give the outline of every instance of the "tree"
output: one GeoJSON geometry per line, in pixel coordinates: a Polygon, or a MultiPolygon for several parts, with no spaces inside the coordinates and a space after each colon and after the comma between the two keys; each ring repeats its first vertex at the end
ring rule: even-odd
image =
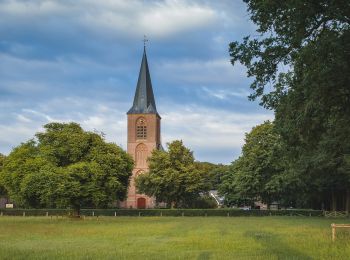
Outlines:
{"type": "Polygon", "coordinates": [[[224,195],[229,204],[235,203],[240,204],[252,204],[256,201],[260,200],[268,204],[268,205],[275,200],[280,200],[282,195],[288,190],[289,180],[285,174],[284,160],[281,155],[282,145],[280,137],[275,131],[273,123],[266,121],[266,122],[253,128],[251,132],[246,134],[245,143],[242,149],[242,155],[232,164],[231,169],[224,177],[220,189],[220,193],[224,195]]]}
{"type": "Polygon", "coordinates": [[[230,167],[227,165],[210,163],[208,162],[204,162],[196,161],[195,164],[196,168],[201,172],[204,178],[204,180],[207,184],[205,185],[211,188],[208,189],[213,190],[217,190],[219,185],[220,185],[222,176],[223,176],[228,169],[230,167]]]}
{"type": "Polygon", "coordinates": [[[251,19],[257,26],[258,37],[245,37],[242,43],[234,42],[230,43],[230,53],[232,65],[239,61],[248,68],[248,76],[255,78],[250,88],[254,91],[250,96],[251,101],[261,97],[261,105],[275,111],[276,118],[275,122],[276,128],[287,148],[286,153],[290,172],[303,180],[299,196],[305,197],[308,205],[319,208],[323,205],[327,208],[349,210],[350,204],[350,173],[348,164],[350,153],[350,18],[350,1],[277,1],[249,0],[244,0],[247,4],[251,19]],[[347,203],[338,203],[346,199],[347,203]]]}
{"type": "Polygon", "coordinates": [[[206,179],[203,173],[197,169],[194,160],[193,153],[183,145],[182,141],[177,140],[167,144],[168,151],[156,150],[153,151],[151,156],[148,160],[149,166],[149,171],[138,176],[135,181],[138,192],[150,196],[154,196],[158,202],[166,202],[168,206],[181,207],[186,207],[191,206],[191,202],[198,198],[199,198],[201,192],[208,191],[209,187],[207,185],[206,179]]]}
{"type": "Polygon", "coordinates": [[[4,163],[5,157],[6,159],[5,155],[4,155],[0,153],[0,171],[2,168],[4,163]]]}
{"type": "MultiPolygon", "coordinates": [[[[5,155],[4,155],[0,153],[0,177],[1,175],[1,173],[5,159],[6,158],[5,155]]],[[[1,183],[1,177],[0,179],[0,196],[6,195],[6,191],[4,187],[1,183]]]]}
{"type": "Polygon", "coordinates": [[[19,206],[40,207],[71,207],[77,215],[82,206],[105,207],[114,200],[125,198],[133,166],[132,158],[117,145],[110,143],[106,143],[101,135],[90,132],[86,132],[76,123],[50,123],[43,126],[46,131],[36,134],[36,140],[33,139],[15,148],[6,159],[1,173],[3,182],[12,200],[19,206]]]}

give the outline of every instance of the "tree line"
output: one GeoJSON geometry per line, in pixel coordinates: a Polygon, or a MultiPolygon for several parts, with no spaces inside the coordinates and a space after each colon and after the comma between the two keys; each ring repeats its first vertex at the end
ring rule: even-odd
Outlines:
{"type": "MultiPolygon", "coordinates": [[[[116,202],[125,200],[134,165],[132,157],[116,144],[105,142],[103,134],[85,131],[76,123],[53,123],[44,125],[44,131],[36,134],[34,138],[14,148],[12,152],[7,156],[0,154],[0,196],[6,196],[19,207],[32,208],[70,208],[78,215],[81,208],[101,208],[116,207],[116,202]]],[[[166,202],[169,207],[196,208],[209,208],[217,206],[216,201],[207,194],[209,190],[216,189],[219,183],[218,176],[221,168],[226,166],[199,162],[195,161],[192,151],[185,147],[182,142],[177,140],[168,144],[168,151],[154,150],[148,161],[150,169],[147,173],[140,175],[136,180],[138,192],[155,197],[158,202],[166,202]]]]}
{"type": "MultiPolygon", "coordinates": [[[[263,107],[275,111],[275,120],[272,125],[267,124],[254,132],[262,131],[266,127],[273,129],[279,144],[274,148],[270,147],[270,155],[265,154],[263,161],[274,158],[269,169],[262,165],[253,168],[248,175],[247,171],[251,165],[246,160],[252,159],[256,162],[261,159],[243,148],[242,157],[235,162],[233,167],[237,175],[232,182],[237,194],[242,194],[245,182],[256,173],[267,174],[268,178],[260,186],[259,196],[268,202],[273,194],[274,199],[286,200],[293,205],[316,208],[349,211],[350,207],[350,9],[350,1],[333,1],[324,0],[316,1],[279,1],[245,0],[251,20],[257,27],[257,35],[245,37],[241,42],[235,41],[230,44],[231,64],[241,63],[246,67],[248,76],[252,78],[250,100],[258,99],[263,107]]],[[[247,196],[252,197],[257,190],[252,189],[247,196]]],[[[247,135],[247,140],[253,137],[247,135]]]]}
{"type": "MultiPolygon", "coordinates": [[[[195,207],[210,200],[203,200],[210,189],[217,189],[225,196],[227,205],[253,205],[256,200],[269,204],[277,200],[282,206],[350,211],[350,2],[345,0],[333,1],[279,1],[243,0],[247,5],[250,19],[256,26],[257,34],[229,44],[229,51],[232,64],[241,63],[247,68],[248,77],[252,78],[250,101],[259,100],[261,106],[274,111],[275,119],[254,127],[246,136],[240,157],[228,166],[196,162],[192,152],[179,141],[170,142],[167,151],[154,150],[149,160],[149,171],[135,179],[138,190],[174,207],[195,207]]],[[[106,143],[102,135],[83,131],[78,124],[51,123],[44,126],[45,132],[36,134],[36,138],[18,146],[6,157],[0,155],[0,193],[6,193],[20,205],[34,207],[71,207],[77,210],[83,206],[106,207],[115,200],[121,200],[125,198],[133,164],[132,159],[118,145],[106,143]]]]}

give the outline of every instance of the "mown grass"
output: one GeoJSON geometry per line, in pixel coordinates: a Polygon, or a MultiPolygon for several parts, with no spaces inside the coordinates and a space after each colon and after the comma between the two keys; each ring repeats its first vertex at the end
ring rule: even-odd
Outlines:
{"type": "Polygon", "coordinates": [[[41,217],[0,217],[0,259],[350,259],[350,232],[345,231],[339,232],[336,243],[331,241],[331,223],[349,223],[349,219],[337,220],[309,217],[167,217],[119,217],[89,218],[85,220],[60,219],[41,217]]]}

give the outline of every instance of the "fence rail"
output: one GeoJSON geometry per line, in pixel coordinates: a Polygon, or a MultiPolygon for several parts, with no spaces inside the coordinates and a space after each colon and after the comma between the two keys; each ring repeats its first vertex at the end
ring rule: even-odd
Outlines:
{"type": "MultiPolygon", "coordinates": [[[[86,216],[91,216],[95,217],[100,216],[112,216],[116,217],[121,216],[133,216],[137,217],[142,216],[157,216],[161,217],[170,216],[182,217],[199,216],[207,217],[214,216],[232,217],[239,216],[296,216],[318,217],[329,216],[329,215],[320,210],[251,210],[229,209],[81,209],[80,214],[86,216]]],[[[0,216],[48,216],[63,216],[71,214],[72,211],[68,209],[0,209],[0,216]]],[[[337,213],[337,217],[345,216],[347,215],[337,213]]]]}
{"type": "Polygon", "coordinates": [[[348,213],[345,211],[324,211],[324,216],[327,218],[342,218],[349,217],[349,213],[348,213]]]}

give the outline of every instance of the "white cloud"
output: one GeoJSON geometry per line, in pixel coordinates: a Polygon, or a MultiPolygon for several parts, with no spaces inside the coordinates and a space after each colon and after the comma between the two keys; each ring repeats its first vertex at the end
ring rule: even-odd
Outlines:
{"type": "Polygon", "coordinates": [[[16,117],[18,121],[24,123],[29,123],[33,121],[27,117],[23,115],[19,114],[20,115],[16,115],[18,116],[16,117]]]}
{"type": "Polygon", "coordinates": [[[67,98],[52,99],[45,102],[34,108],[23,108],[16,112],[14,117],[9,114],[6,118],[4,114],[0,123],[0,153],[9,153],[11,148],[16,146],[23,142],[33,138],[36,132],[43,130],[42,126],[50,122],[78,122],[85,130],[102,132],[106,134],[106,140],[110,142],[114,142],[124,148],[126,147],[126,117],[125,113],[126,109],[125,104],[121,103],[110,103],[106,102],[102,103],[93,99],[67,97],[67,98]]]}
{"type": "MultiPolygon", "coordinates": [[[[252,127],[274,117],[271,113],[242,113],[228,112],[227,110],[211,109],[200,106],[181,106],[173,104],[162,105],[162,135],[163,145],[171,141],[178,139],[182,139],[186,145],[197,154],[201,154],[196,159],[206,161],[228,163],[235,157],[239,155],[236,151],[239,151],[244,142],[244,134],[250,131],[252,127]]],[[[0,123],[0,152],[5,153],[9,153],[9,147],[13,147],[33,137],[35,133],[42,129],[42,125],[52,121],[65,122],[74,121],[80,123],[85,130],[93,131],[97,130],[105,133],[107,141],[116,143],[125,149],[127,140],[127,119],[125,112],[128,108],[126,104],[108,103],[100,103],[92,99],[75,99],[75,103],[69,101],[70,97],[66,99],[61,99],[61,103],[55,100],[50,100],[41,107],[46,111],[31,109],[23,109],[11,120],[6,124],[0,123]],[[58,110],[54,108],[60,104],[65,109],[58,110]],[[78,108],[79,106],[79,113],[70,113],[78,108]],[[54,107],[50,109],[50,104],[54,107]]]]}
{"type": "Polygon", "coordinates": [[[163,37],[181,32],[203,27],[214,22],[216,18],[216,12],[208,5],[200,5],[187,0],[144,1],[138,0],[109,0],[99,1],[87,0],[65,1],[39,0],[26,1],[10,0],[0,5],[0,13],[4,17],[6,16],[10,18],[15,17],[18,22],[24,22],[30,20],[36,22],[43,18],[47,18],[51,22],[57,19],[63,19],[67,22],[79,24],[89,30],[95,30],[96,32],[105,31],[115,34],[121,33],[139,37],[144,34],[150,35],[152,37],[163,37]]]}
{"type": "Polygon", "coordinates": [[[17,120],[13,120],[11,123],[4,125],[6,124],[0,124],[0,153],[8,154],[11,150],[13,148],[19,145],[20,143],[25,142],[30,139],[33,138],[34,134],[40,130],[41,128],[36,123],[28,124],[28,122],[22,122],[19,118],[19,121],[17,117],[17,120]]]}
{"type": "MultiPolygon", "coordinates": [[[[57,118],[57,119],[52,118],[51,116],[44,113],[40,112],[30,109],[22,109],[24,110],[21,110],[29,116],[31,115],[37,118],[39,118],[48,122],[58,121],[62,121],[61,120],[57,118]]],[[[22,117],[24,117],[23,114],[22,117]]]]}
{"type": "Polygon", "coordinates": [[[207,94],[211,97],[218,98],[216,99],[223,100],[227,100],[232,97],[246,98],[250,93],[247,91],[243,90],[233,91],[226,89],[211,89],[207,87],[202,87],[201,89],[207,94]]]}
{"type": "Polygon", "coordinates": [[[170,35],[179,32],[195,28],[199,28],[212,23],[215,19],[216,14],[214,10],[207,6],[201,6],[193,4],[189,1],[167,0],[168,1],[156,3],[156,5],[146,10],[140,17],[138,22],[140,25],[141,31],[145,31],[152,36],[157,36],[170,35]]]}
{"type": "MultiPolygon", "coordinates": [[[[209,151],[212,149],[216,150],[232,148],[232,158],[234,149],[240,149],[244,142],[244,134],[250,131],[253,126],[263,123],[264,121],[273,119],[273,115],[270,113],[255,113],[251,114],[247,113],[242,113],[228,112],[227,110],[211,109],[195,106],[191,107],[179,108],[173,105],[170,111],[162,115],[163,131],[163,138],[165,142],[168,142],[175,139],[183,139],[193,149],[205,150],[209,151]]],[[[198,158],[203,159],[210,160],[210,158],[198,158]]]]}
{"type": "Polygon", "coordinates": [[[170,60],[162,61],[158,64],[155,65],[155,72],[160,76],[172,81],[190,83],[194,83],[200,86],[202,86],[198,84],[206,85],[211,84],[219,85],[217,84],[227,85],[231,85],[240,84],[242,79],[246,80],[246,70],[242,65],[238,64],[233,67],[230,62],[229,58],[216,58],[211,60],[170,60]]]}
{"type": "MultiPolygon", "coordinates": [[[[0,64],[1,74],[9,78],[13,77],[17,80],[21,73],[27,77],[32,75],[35,76],[40,76],[41,79],[60,77],[64,76],[65,78],[72,77],[82,76],[86,75],[88,70],[111,72],[120,69],[124,69],[121,64],[112,66],[113,68],[108,64],[99,63],[94,60],[86,58],[72,56],[68,58],[63,57],[53,60],[46,60],[21,58],[6,54],[0,53],[0,64]]],[[[23,82],[20,84],[30,84],[27,82],[23,82]]],[[[41,86],[37,86],[36,89],[40,89],[41,86]]]]}

